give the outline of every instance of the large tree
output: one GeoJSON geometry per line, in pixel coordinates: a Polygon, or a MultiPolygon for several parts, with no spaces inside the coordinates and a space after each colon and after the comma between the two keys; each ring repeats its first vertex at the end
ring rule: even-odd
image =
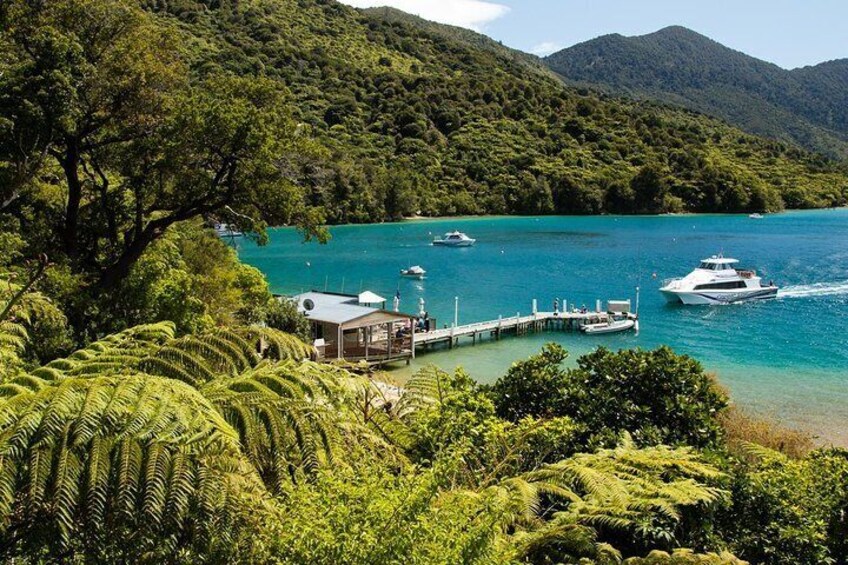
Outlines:
{"type": "Polygon", "coordinates": [[[146,248],[174,223],[203,215],[225,214],[241,226],[263,235],[265,226],[295,223],[313,233],[321,218],[304,207],[299,188],[291,181],[298,166],[294,157],[310,150],[309,141],[289,117],[286,91],[277,83],[257,77],[237,78],[219,75],[191,78],[180,49],[180,31],[154,19],[133,3],[121,0],[15,0],[2,11],[2,56],[0,60],[0,123],[5,139],[0,148],[5,188],[0,203],[6,211],[15,212],[15,204],[28,189],[43,201],[45,191],[32,191],[33,186],[48,184],[58,193],[42,216],[50,218],[48,244],[59,249],[76,271],[91,275],[100,289],[116,287],[146,248]]]}

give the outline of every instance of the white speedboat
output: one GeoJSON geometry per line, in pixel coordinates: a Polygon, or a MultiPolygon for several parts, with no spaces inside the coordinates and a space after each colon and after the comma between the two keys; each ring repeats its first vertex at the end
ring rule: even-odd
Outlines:
{"type": "Polygon", "coordinates": [[[763,219],[764,217],[762,214],[758,213],[753,213],[749,215],[750,220],[751,219],[763,219]]]}
{"type": "Polygon", "coordinates": [[[701,305],[724,304],[775,298],[779,288],[772,283],[765,286],[755,271],[735,268],[738,263],[736,259],[714,256],[702,261],[697,268],[685,277],[667,280],[660,290],[669,302],[690,305],[701,305]]]}
{"type": "Polygon", "coordinates": [[[476,240],[469,237],[465,234],[458,231],[446,233],[441,239],[437,238],[433,240],[432,244],[437,246],[460,247],[468,247],[473,246],[476,242],[476,240]]]}
{"type": "Polygon", "coordinates": [[[426,276],[426,271],[420,266],[416,265],[400,271],[400,275],[404,277],[418,279],[422,279],[426,276]]]}
{"type": "Polygon", "coordinates": [[[605,334],[622,332],[634,329],[638,332],[638,320],[634,317],[628,317],[623,319],[617,319],[606,322],[585,325],[581,327],[581,331],[586,334],[605,334]]]}

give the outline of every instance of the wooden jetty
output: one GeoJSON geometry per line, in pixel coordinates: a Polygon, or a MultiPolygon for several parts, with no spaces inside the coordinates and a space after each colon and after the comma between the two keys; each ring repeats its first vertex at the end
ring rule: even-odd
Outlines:
{"type": "Polygon", "coordinates": [[[573,311],[571,312],[539,312],[523,316],[519,314],[509,317],[433,330],[428,332],[415,332],[413,339],[413,347],[425,349],[432,345],[439,344],[446,344],[451,348],[459,344],[461,338],[470,338],[473,344],[487,336],[498,340],[503,334],[522,335],[533,332],[552,331],[576,331],[584,325],[607,322],[610,318],[610,313],[603,311],[573,311]]]}

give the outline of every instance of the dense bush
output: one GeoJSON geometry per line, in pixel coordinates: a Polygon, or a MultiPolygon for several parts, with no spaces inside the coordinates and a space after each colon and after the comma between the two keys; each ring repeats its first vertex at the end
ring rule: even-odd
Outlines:
{"type": "Polygon", "coordinates": [[[491,388],[497,412],[501,416],[513,420],[526,416],[549,417],[566,415],[585,428],[590,444],[615,442],[621,432],[628,431],[639,445],[682,444],[704,447],[716,445],[721,437],[721,427],[716,417],[727,404],[727,399],[711,377],[705,373],[701,365],[689,357],[677,355],[665,346],[653,351],[627,350],[615,353],[602,348],[580,358],[576,369],[564,369],[561,365],[567,354],[559,345],[549,344],[537,355],[516,364],[491,388]]]}
{"type": "Polygon", "coordinates": [[[240,74],[260,74],[278,80],[291,90],[297,117],[333,155],[302,163],[303,184],[309,187],[309,203],[323,208],[332,222],[384,221],[419,212],[428,215],[503,213],[537,214],[564,213],[778,210],[786,203],[794,208],[846,203],[846,177],[825,160],[777,142],[759,139],[697,114],[661,106],[604,97],[593,92],[565,87],[536,62],[475,35],[380,11],[364,15],[340,5],[312,0],[257,0],[247,3],[201,3],[184,0],[149,4],[159,21],[182,31],[195,74],[223,69],[240,74]]]}
{"type": "Polygon", "coordinates": [[[725,511],[719,515],[717,529],[739,556],[754,563],[777,564],[789,563],[798,564],[845,563],[848,558],[848,517],[848,452],[837,449],[817,451],[800,460],[793,460],[781,454],[751,445],[751,462],[741,464],[735,471],[731,483],[732,502],[725,511]]]}

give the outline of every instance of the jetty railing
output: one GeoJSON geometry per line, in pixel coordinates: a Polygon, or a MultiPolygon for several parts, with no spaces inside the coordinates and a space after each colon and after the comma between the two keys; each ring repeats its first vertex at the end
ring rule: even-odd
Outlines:
{"type": "Polygon", "coordinates": [[[489,336],[498,339],[505,333],[520,335],[530,332],[553,331],[575,331],[586,325],[606,322],[610,321],[611,313],[598,309],[594,311],[550,312],[536,312],[522,317],[519,312],[514,316],[497,318],[499,319],[437,329],[426,332],[417,331],[414,336],[413,347],[427,349],[429,346],[442,343],[451,348],[459,344],[460,338],[471,338],[473,343],[485,336],[489,336]]]}

